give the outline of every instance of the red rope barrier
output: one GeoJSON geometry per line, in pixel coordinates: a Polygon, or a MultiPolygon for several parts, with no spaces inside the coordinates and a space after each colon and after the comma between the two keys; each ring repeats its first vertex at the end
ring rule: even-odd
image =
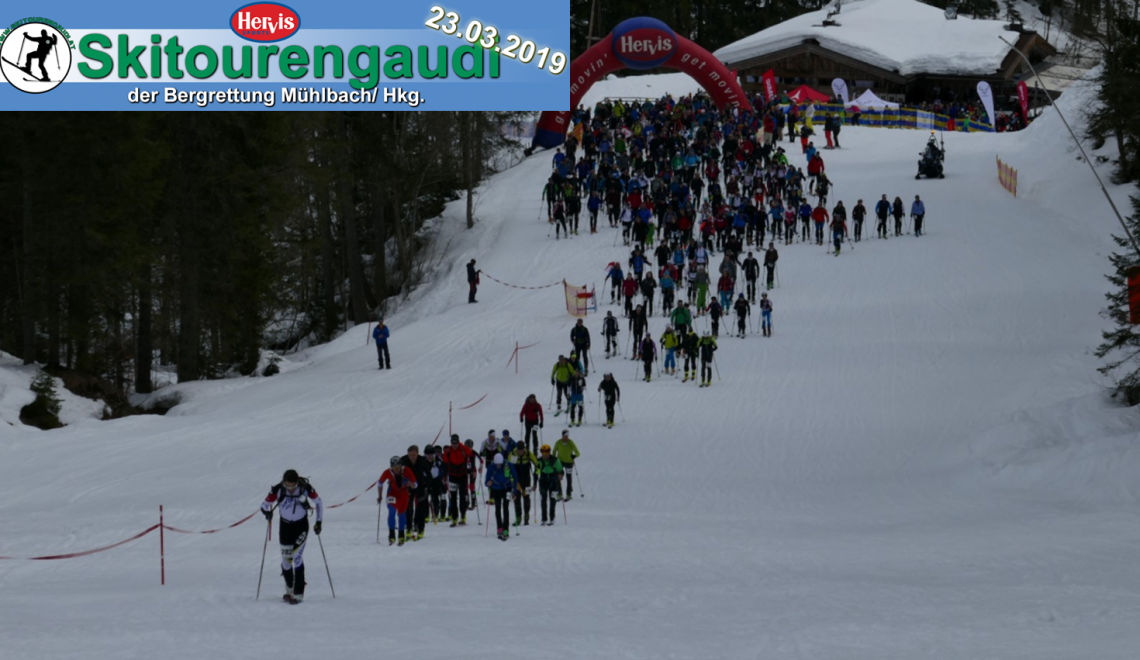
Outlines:
{"type": "Polygon", "coordinates": [[[357,495],[341,503],[330,505],[325,508],[332,509],[339,508],[358,499],[372,489],[376,485],[374,481],[364,491],[357,495]]]}
{"type": "Polygon", "coordinates": [[[489,394],[489,392],[480,397],[481,398],[469,405],[456,409],[458,410],[463,410],[471,408],[483,401],[489,394]]]}
{"type": "Polygon", "coordinates": [[[530,287],[526,286],[520,286],[507,283],[497,279],[481,270],[481,274],[496,282],[509,287],[528,290],[536,290],[548,288],[561,285],[563,282],[557,282],[552,284],[540,286],[534,286],[530,287]]]}
{"type": "Polygon", "coordinates": [[[248,516],[234,523],[224,527],[213,529],[198,531],[178,528],[168,525],[164,525],[164,529],[174,532],[188,534],[211,534],[226,530],[240,525],[248,521],[260,512],[260,509],[256,510],[248,516]]]}
{"type": "Polygon", "coordinates": [[[50,555],[31,557],[20,557],[0,556],[0,560],[53,560],[73,558],[94,554],[112,549],[138,539],[160,528],[160,524],[156,524],[131,537],[113,544],[93,549],[79,552],[56,555],[50,555]]]}

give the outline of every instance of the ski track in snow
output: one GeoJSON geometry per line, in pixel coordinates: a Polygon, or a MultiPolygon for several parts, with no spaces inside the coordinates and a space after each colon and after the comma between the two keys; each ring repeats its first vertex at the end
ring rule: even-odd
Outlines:
{"type": "MultiPolygon", "coordinates": [[[[486,537],[472,511],[466,529],[429,525],[425,541],[399,548],[376,545],[373,494],[327,513],[323,540],[339,597],[331,599],[318,545],[307,547],[309,591],[302,607],[283,608],[274,537],[267,556],[261,603],[252,599],[265,529],[261,517],[216,535],[167,535],[167,587],[158,583],[157,533],[107,553],[62,562],[0,562],[0,656],[7,659],[100,657],[235,658],[302,653],[330,658],[409,654],[422,658],[1009,658],[1132,658],[1139,636],[1133,497],[1125,486],[1079,495],[1078,486],[1112,474],[1108,460],[1134,461],[1124,439],[1108,447],[1073,437],[1068,410],[1088,411],[1099,385],[1088,350],[1097,340],[1111,218],[1099,208],[1079,222],[1032,199],[1013,199],[997,185],[992,159],[996,143],[1026,170],[1062,147],[1019,144],[1020,136],[951,136],[945,181],[912,179],[923,132],[847,129],[842,150],[824,152],[828,170],[838,182],[830,203],[922,195],[928,207],[927,237],[875,238],[873,218],[864,227],[864,240],[835,258],[813,244],[782,245],[773,337],[728,338],[735,321],[726,317],[711,389],[662,375],[641,383],[639,362],[603,356],[599,317],[587,319],[595,344],[585,406],[588,425],[574,429],[584,481],[552,529],[531,525],[505,544],[486,537]],[[613,371],[624,392],[616,429],[599,427],[596,385],[602,371],[613,371]],[[1041,427],[1056,430],[1054,443],[1088,464],[1079,472],[1039,440],[1041,427]],[[1072,491],[1049,489],[1046,475],[1059,475],[1072,491]]],[[[309,364],[272,378],[193,384],[193,396],[166,416],[81,424],[44,435],[0,430],[2,555],[69,552],[115,542],[154,524],[161,503],[168,524],[194,529],[224,526],[250,513],[288,466],[310,476],[327,505],[358,494],[410,443],[427,444],[447,420],[448,400],[458,408],[490,394],[472,409],[454,412],[455,432],[480,442],[489,428],[518,430],[517,413],[528,392],[548,405],[550,364],[571,345],[561,286],[537,291],[506,288],[484,277],[476,305],[467,305],[463,265],[473,256],[489,275],[526,287],[558,281],[599,286],[602,313],[610,307],[602,268],[629,255],[602,217],[598,233],[554,242],[539,197],[551,154],[540,154],[495,177],[479,198],[477,229],[461,231],[462,199],[449,207],[439,241],[452,240],[449,256],[389,321],[394,370],[379,372],[363,325],[309,354],[309,364]],[[520,352],[520,374],[506,363],[516,343],[538,345],[520,352]]],[[[567,419],[549,411],[543,441],[553,443],[567,419]]],[[[1105,433],[1129,435],[1126,413],[1114,413],[1105,433]]],[[[1100,193],[1085,182],[1075,189],[1094,205],[1100,193]]],[[[649,321],[655,341],[665,327],[660,312],[649,321]]],[[[1070,177],[1088,176],[1070,162],[1070,177]]]]}

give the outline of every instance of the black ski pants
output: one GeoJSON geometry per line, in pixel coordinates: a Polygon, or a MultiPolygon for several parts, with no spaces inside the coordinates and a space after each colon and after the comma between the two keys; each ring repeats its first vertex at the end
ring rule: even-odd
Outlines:
{"type": "Polygon", "coordinates": [[[711,381],[712,375],[713,375],[712,362],[701,360],[701,379],[711,381]]]}
{"type": "Polygon", "coordinates": [[[389,349],[386,343],[376,345],[378,355],[379,369],[391,369],[389,349]]]}
{"type": "Polygon", "coordinates": [[[554,522],[556,515],[556,506],[557,500],[555,495],[561,493],[561,484],[559,480],[553,477],[546,481],[539,481],[540,507],[541,517],[543,522],[549,521],[554,522]]]}
{"type": "Polygon", "coordinates": [[[490,492],[495,506],[495,512],[497,527],[500,530],[508,527],[510,523],[510,508],[509,491],[505,489],[490,488],[490,492]]]}
{"type": "Polygon", "coordinates": [[[448,515],[453,521],[459,520],[460,518],[465,517],[468,506],[468,491],[467,484],[468,478],[466,475],[450,476],[448,487],[449,494],[448,515]]]}
{"type": "Polygon", "coordinates": [[[525,423],[524,439],[523,440],[524,444],[530,442],[532,446],[532,450],[536,455],[538,452],[538,422],[536,421],[527,420],[525,423]]]}

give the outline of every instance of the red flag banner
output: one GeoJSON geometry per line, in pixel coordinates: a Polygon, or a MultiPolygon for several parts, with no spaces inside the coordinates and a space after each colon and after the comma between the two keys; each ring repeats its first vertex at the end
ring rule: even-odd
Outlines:
{"type": "Polygon", "coordinates": [[[774,71],[770,69],[762,75],[765,99],[769,103],[777,97],[777,86],[774,71]]]}
{"type": "Polygon", "coordinates": [[[1027,85],[1023,80],[1017,84],[1017,92],[1023,119],[1028,120],[1028,89],[1027,85]]]}
{"type": "Polygon", "coordinates": [[[1129,310],[1130,323],[1134,325],[1140,325],[1140,265],[1135,265],[1130,267],[1127,271],[1129,310]]]}

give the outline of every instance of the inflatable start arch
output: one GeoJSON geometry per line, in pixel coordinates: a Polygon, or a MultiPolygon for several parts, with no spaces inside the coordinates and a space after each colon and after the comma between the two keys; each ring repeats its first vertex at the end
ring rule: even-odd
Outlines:
{"type": "MultiPolygon", "coordinates": [[[[720,108],[731,107],[751,108],[744,92],[733,74],[704,48],[676,34],[664,23],[654,18],[640,17],[626,20],[619,24],[610,35],[598,42],[571,63],[570,109],[576,109],[586,91],[596,82],[611,72],[624,68],[644,70],[663,66],[685,72],[703,86],[720,108]]],[[[567,111],[544,111],[540,117],[531,149],[556,147],[564,142],[571,113],[567,111]]]]}

